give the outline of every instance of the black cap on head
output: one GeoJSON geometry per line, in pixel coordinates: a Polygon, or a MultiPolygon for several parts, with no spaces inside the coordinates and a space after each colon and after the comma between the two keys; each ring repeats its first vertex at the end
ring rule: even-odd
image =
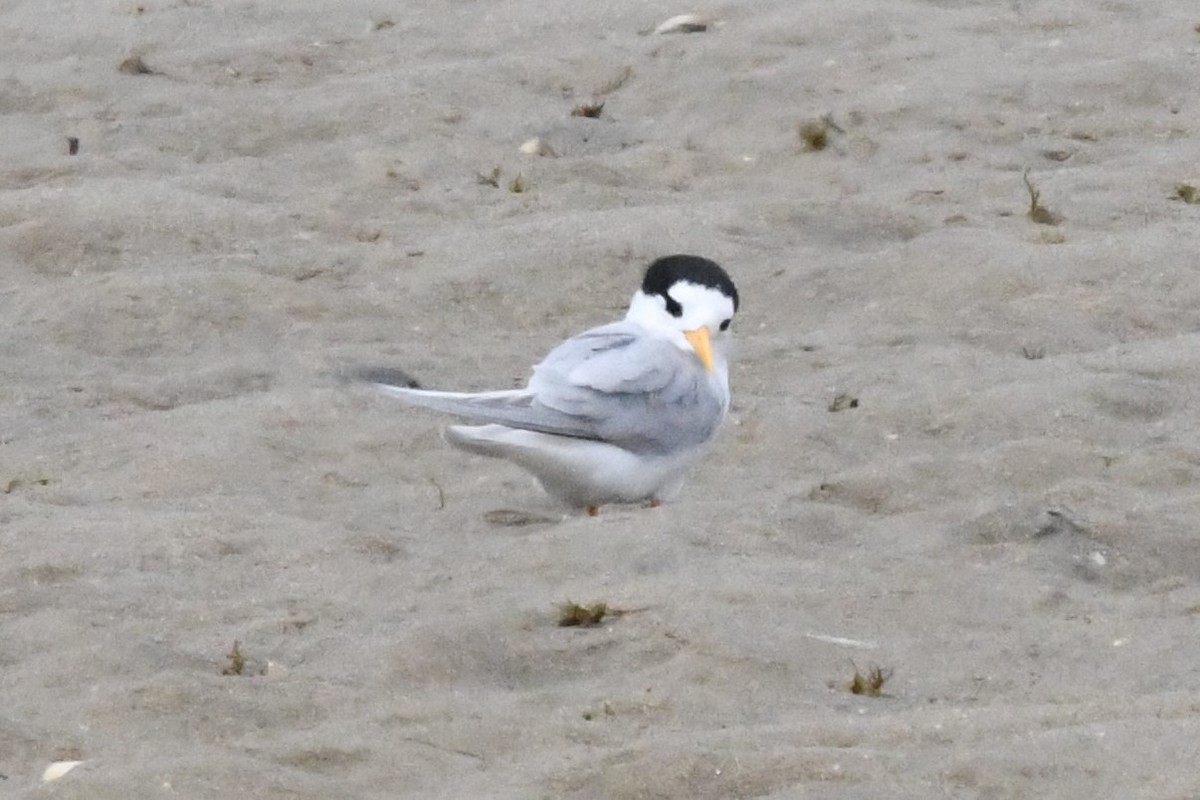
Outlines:
{"type": "Polygon", "coordinates": [[[657,259],[647,269],[641,289],[647,295],[660,295],[665,299],[668,312],[677,317],[683,312],[677,302],[668,294],[668,290],[677,283],[683,281],[715,289],[731,298],[736,312],[739,302],[738,293],[731,279],[724,269],[714,261],[699,256],[680,254],[657,259]]]}

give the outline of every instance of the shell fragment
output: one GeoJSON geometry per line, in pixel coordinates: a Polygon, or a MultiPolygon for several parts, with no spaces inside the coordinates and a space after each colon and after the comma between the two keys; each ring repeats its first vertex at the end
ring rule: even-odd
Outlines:
{"type": "Polygon", "coordinates": [[[74,761],[59,761],[51,763],[44,771],[42,777],[43,782],[51,782],[59,779],[84,762],[79,759],[74,761]]]}
{"type": "Polygon", "coordinates": [[[708,20],[693,14],[684,14],[672,17],[663,22],[655,29],[655,33],[660,34],[683,33],[694,33],[706,31],[709,25],[708,20]]]}
{"type": "Polygon", "coordinates": [[[539,137],[534,137],[523,143],[519,148],[521,152],[527,155],[554,157],[556,154],[549,144],[539,137]]]}

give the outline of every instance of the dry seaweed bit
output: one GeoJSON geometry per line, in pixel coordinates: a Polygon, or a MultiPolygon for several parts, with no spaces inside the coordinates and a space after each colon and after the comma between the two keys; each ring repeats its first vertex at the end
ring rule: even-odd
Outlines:
{"type": "Polygon", "coordinates": [[[500,166],[495,166],[490,173],[479,173],[477,176],[477,183],[481,185],[487,185],[495,188],[499,188],[502,169],[500,166]]]}
{"type": "Polygon", "coordinates": [[[838,412],[849,409],[855,409],[859,407],[859,402],[858,398],[844,393],[838,395],[833,399],[828,407],[829,412],[838,412]]]}
{"type": "Polygon", "coordinates": [[[44,486],[49,485],[50,479],[45,477],[28,479],[18,477],[10,480],[5,484],[2,490],[4,494],[10,494],[25,485],[35,485],[44,486]]]}
{"type": "Polygon", "coordinates": [[[1175,187],[1176,196],[1181,200],[1187,204],[1195,204],[1200,203],[1200,192],[1195,185],[1187,183],[1178,183],[1175,187]]]}
{"type": "Polygon", "coordinates": [[[79,148],[79,138],[72,136],[67,138],[68,148],[68,154],[72,156],[78,154],[79,148]]]}
{"type": "Polygon", "coordinates": [[[799,127],[799,137],[806,151],[819,151],[824,149],[828,146],[830,139],[830,133],[844,134],[845,130],[835,122],[831,113],[827,113],[818,119],[803,122],[799,127]]]}
{"type": "Polygon", "coordinates": [[[508,183],[508,189],[511,193],[518,194],[524,193],[528,190],[528,186],[520,173],[508,183]]]}
{"type": "Polygon", "coordinates": [[[140,55],[134,55],[125,59],[119,64],[118,69],[121,73],[132,75],[154,75],[160,73],[147,65],[140,55]]]}
{"type": "Polygon", "coordinates": [[[799,137],[806,151],[822,151],[828,146],[828,136],[830,128],[824,119],[820,120],[812,120],[802,123],[799,127],[799,137]]]}
{"type": "Polygon", "coordinates": [[[443,489],[439,483],[432,477],[427,478],[435,489],[437,493],[438,503],[436,510],[444,510],[446,506],[445,494],[443,489]]]}
{"type": "Polygon", "coordinates": [[[563,627],[593,627],[599,624],[609,612],[607,604],[602,602],[588,606],[580,605],[569,600],[560,607],[558,626],[563,627]]]}
{"type": "Polygon", "coordinates": [[[1065,235],[1061,230],[1040,229],[1036,238],[1037,244],[1050,245],[1055,245],[1062,244],[1067,240],[1065,235]]]}
{"type": "Polygon", "coordinates": [[[395,26],[395,22],[390,19],[381,19],[373,23],[373,31],[379,31],[389,29],[395,26]]]}
{"type": "Polygon", "coordinates": [[[484,513],[483,518],[487,523],[494,526],[515,528],[543,524],[551,524],[561,520],[561,516],[511,509],[495,509],[484,513]]]}
{"type": "Polygon", "coordinates": [[[1039,360],[1044,358],[1046,353],[1043,347],[1022,346],[1022,354],[1026,360],[1039,360]]]}
{"type": "Polygon", "coordinates": [[[1032,534],[1035,540],[1062,533],[1075,534],[1086,536],[1090,536],[1091,532],[1087,526],[1073,519],[1063,512],[1051,509],[1046,511],[1049,521],[1032,534]]]}
{"type": "Polygon", "coordinates": [[[571,116],[577,117],[594,118],[599,118],[604,108],[605,102],[602,100],[598,101],[594,101],[577,105],[572,109],[571,116]]]}
{"type": "Polygon", "coordinates": [[[1023,174],[1023,181],[1030,197],[1030,207],[1026,216],[1035,223],[1045,225],[1058,225],[1062,220],[1061,216],[1051,211],[1040,203],[1040,190],[1034,186],[1029,177],[1029,172],[1028,168],[1023,174]]]}
{"type": "Polygon", "coordinates": [[[613,93],[621,88],[633,77],[634,73],[632,66],[626,65],[611,79],[596,89],[594,93],[597,96],[604,96],[613,93]]]}
{"type": "Polygon", "coordinates": [[[610,701],[603,701],[600,710],[592,709],[585,710],[582,714],[582,718],[586,721],[591,721],[598,717],[601,713],[606,716],[615,716],[616,712],[610,701]]]}
{"type": "Polygon", "coordinates": [[[893,673],[891,669],[885,670],[874,665],[868,669],[865,675],[859,671],[856,665],[851,662],[855,670],[853,677],[847,687],[852,694],[872,697],[879,697],[883,694],[882,689],[893,673]]]}
{"type": "Polygon", "coordinates": [[[1046,159],[1058,162],[1062,162],[1067,160],[1073,155],[1073,151],[1062,149],[1056,150],[1052,149],[1050,150],[1042,150],[1041,155],[1046,159]]]}
{"type": "Polygon", "coordinates": [[[235,675],[239,676],[243,674],[245,667],[245,659],[239,648],[239,642],[235,640],[229,653],[226,654],[229,664],[222,670],[222,675],[230,676],[235,675]]]}

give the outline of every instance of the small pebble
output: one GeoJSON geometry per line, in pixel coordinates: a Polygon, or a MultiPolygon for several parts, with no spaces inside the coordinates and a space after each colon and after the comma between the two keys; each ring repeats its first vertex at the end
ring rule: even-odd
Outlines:
{"type": "Polygon", "coordinates": [[[121,62],[118,68],[120,72],[132,75],[152,75],[157,74],[157,71],[148,66],[142,58],[138,54],[127,58],[121,62]]]}
{"type": "Polygon", "coordinates": [[[527,155],[546,156],[551,157],[555,156],[553,149],[543,140],[538,137],[534,137],[523,143],[519,148],[521,152],[527,155]]]}

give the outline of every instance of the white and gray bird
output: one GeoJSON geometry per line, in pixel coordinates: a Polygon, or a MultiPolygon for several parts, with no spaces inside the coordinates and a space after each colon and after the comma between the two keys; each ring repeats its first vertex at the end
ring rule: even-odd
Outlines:
{"type": "Polygon", "coordinates": [[[444,437],[453,445],[476,454],[507,459],[532,473],[549,495],[594,516],[602,504],[650,501],[654,505],[670,500],[682,486],[687,472],[709,449],[726,414],[730,399],[727,355],[731,324],[739,303],[737,290],[725,270],[713,261],[693,255],[672,255],[652,262],[622,321],[590,329],[559,344],[537,365],[524,389],[470,393],[431,391],[389,383],[384,370],[363,375],[380,389],[410,404],[452,414],[475,424],[448,426],[444,437]]]}

